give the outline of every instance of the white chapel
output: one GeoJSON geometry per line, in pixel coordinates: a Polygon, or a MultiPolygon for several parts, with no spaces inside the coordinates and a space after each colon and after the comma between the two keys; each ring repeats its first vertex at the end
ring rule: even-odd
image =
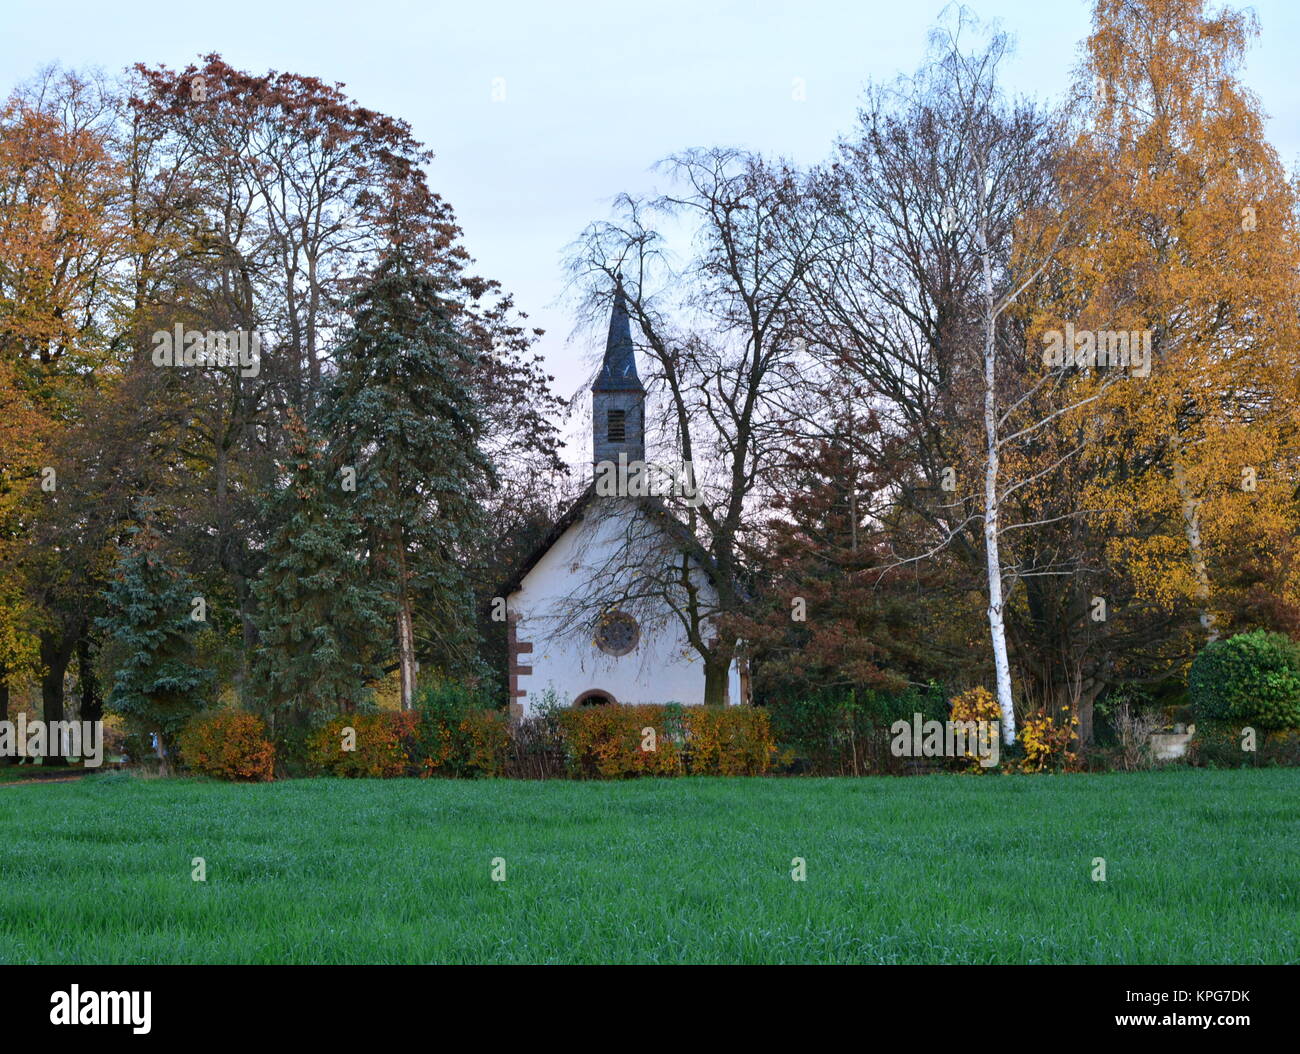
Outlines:
{"type": "MultiPolygon", "coordinates": [[[[565,706],[670,703],[699,706],[705,702],[705,664],[692,639],[710,641],[710,614],[718,596],[706,566],[707,557],[683,522],[657,497],[610,493],[593,482],[564,513],[544,541],[525,559],[505,587],[511,716],[533,717],[544,698],[565,706]]],[[[644,463],[646,456],[646,392],[638,373],[625,296],[620,282],[616,288],[603,364],[592,387],[593,465],[598,473],[602,462],[644,463]]],[[[733,661],[726,678],[727,703],[742,702],[740,663],[733,661]]]]}

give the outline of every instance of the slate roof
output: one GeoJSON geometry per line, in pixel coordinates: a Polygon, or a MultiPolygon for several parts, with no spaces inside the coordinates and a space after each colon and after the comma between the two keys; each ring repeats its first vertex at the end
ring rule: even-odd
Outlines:
{"type": "Polygon", "coordinates": [[[637,372],[634,349],[630,329],[630,324],[622,282],[618,279],[616,285],[606,348],[601,369],[592,387],[592,392],[608,392],[627,391],[644,393],[644,388],[637,372]]]}

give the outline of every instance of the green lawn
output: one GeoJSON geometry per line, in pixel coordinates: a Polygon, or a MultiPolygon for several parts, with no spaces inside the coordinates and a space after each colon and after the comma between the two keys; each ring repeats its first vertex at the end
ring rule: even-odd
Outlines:
{"type": "Polygon", "coordinates": [[[691,779],[613,783],[311,780],[252,786],[98,776],[80,782],[0,789],[0,962],[224,962],[1293,962],[1300,961],[1300,770],[1177,770],[1130,775],[800,779],[691,779]],[[191,858],[206,858],[207,884],[191,880],[191,858]],[[1093,857],[1106,858],[1107,882],[1090,880],[1093,857]],[[791,881],[791,858],[807,860],[807,881],[791,881]],[[491,881],[492,858],[506,859],[506,882],[491,881]]]}

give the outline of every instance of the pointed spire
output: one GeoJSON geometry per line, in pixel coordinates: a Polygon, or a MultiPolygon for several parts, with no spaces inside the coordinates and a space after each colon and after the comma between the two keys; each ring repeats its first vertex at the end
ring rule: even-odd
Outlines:
{"type": "Polygon", "coordinates": [[[621,275],[616,275],[616,284],[608,338],[602,366],[591,391],[626,391],[645,392],[637,372],[635,356],[621,275]]]}

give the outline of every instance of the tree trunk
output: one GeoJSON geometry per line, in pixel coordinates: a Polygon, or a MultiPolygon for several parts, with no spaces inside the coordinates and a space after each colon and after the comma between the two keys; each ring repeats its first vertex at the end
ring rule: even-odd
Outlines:
{"type": "Polygon", "coordinates": [[[103,716],[103,701],[94,667],[92,642],[86,633],[86,627],[83,627],[83,633],[77,644],[78,674],[80,685],[80,701],[78,717],[82,721],[101,721],[103,716]]]}
{"type": "MultiPolygon", "coordinates": [[[[7,668],[0,663],[0,722],[9,720],[9,710],[10,690],[7,678],[8,674],[7,668]]],[[[0,755],[0,766],[15,764],[16,756],[0,755]]]]}
{"type": "MultiPolygon", "coordinates": [[[[64,681],[67,668],[75,648],[75,640],[69,639],[71,635],[58,631],[41,634],[40,643],[40,658],[45,671],[41,679],[42,715],[48,730],[50,723],[65,720],[65,698],[64,681]]],[[[64,765],[68,763],[66,758],[48,754],[43,762],[47,765],[64,765]]],[[[56,744],[47,738],[47,750],[56,744]]]]}
{"type": "Polygon", "coordinates": [[[401,709],[412,710],[415,690],[416,666],[412,612],[408,586],[405,546],[399,542],[398,553],[399,585],[398,633],[401,698],[401,709]]]}
{"type": "MultiPolygon", "coordinates": [[[[999,505],[997,495],[997,474],[998,470],[996,440],[992,438],[989,449],[989,460],[986,467],[984,535],[986,550],[986,567],[988,582],[988,619],[994,658],[997,697],[1002,717],[1004,743],[1009,746],[1014,742],[1016,730],[1006,633],[999,542],[999,505]]],[[[990,420],[993,411],[989,407],[990,400],[986,399],[986,422],[990,420]]]]}
{"type": "Polygon", "coordinates": [[[175,773],[173,758],[173,749],[165,740],[160,731],[157,735],[157,755],[159,759],[159,774],[163,777],[172,777],[175,773]]]}
{"type": "Polygon", "coordinates": [[[1175,463],[1173,471],[1174,482],[1178,490],[1195,581],[1195,593],[1201,626],[1206,635],[1207,644],[1218,639],[1219,633],[1210,604],[1211,590],[1199,524],[1200,503],[1192,492],[1181,464],[1175,463]]]}
{"type": "Polygon", "coordinates": [[[235,672],[235,686],[238,697],[248,706],[256,705],[258,692],[251,682],[251,669],[254,656],[260,644],[255,615],[255,600],[248,577],[233,571],[243,643],[239,665],[235,672]]]}
{"type": "Polygon", "coordinates": [[[984,311],[983,330],[984,402],[983,411],[986,446],[983,531],[986,551],[986,573],[988,584],[988,619],[994,658],[997,698],[1002,718],[1004,743],[1009,746],[1014,743],[1016,731],[1005,622],[1000,551],[999,447],[996,392],[996,342],[993,281],[981,197],[981,216],[977,226],[978,246],[982,262],[984,311]]]}
{"type": "Polygon", "coordinates": [[[1105,685],[1102,680],[1098,679],[1090,682],[1082,691],[1077,703],[1079,723],[1077,731],[1078,741],[1081,748],[1091,745],[1094,734],[1094,726],[1095,704],[1105,685]]]}
{"type": "Polygon", "coordinates": [[[721,649],[713,648],[714,654],[705,658],[705,682],[704,703],[708,706],[726,706],[728,701],[728,677],[730,666],[730,659],[716,654],[721,649]]]}

